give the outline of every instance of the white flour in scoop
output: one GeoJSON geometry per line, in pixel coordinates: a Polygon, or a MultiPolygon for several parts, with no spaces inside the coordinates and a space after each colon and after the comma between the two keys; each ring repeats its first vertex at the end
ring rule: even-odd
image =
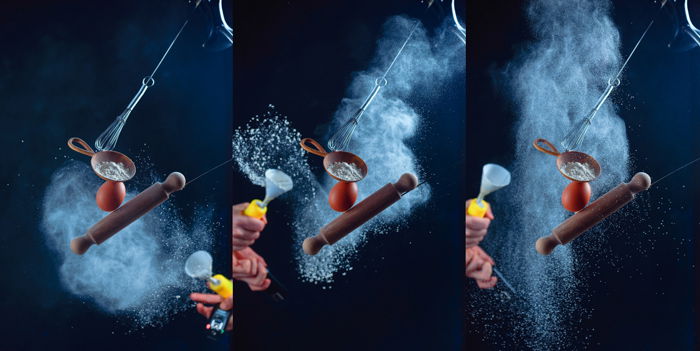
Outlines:
{"type": "Polygon", "coordinates": [[[343,162],[334,162],[327,167],[327,171],[334,176],[345,181],[352,182],[362,180],[363,177],[360,169],[357,165],[353,163],[343,162]]]}
{"type": "Polygon", "coordinates": [[[587,182],[585,181],[590,181],[596,178],[594,169],[591,165],[587,163],[573,162],[566,162],[560,169],[561,172],[567,176],[578,181],[587,182]]]}
{"type": "Polygon", "coordinates": [[[125,181],[130,179],[131,175],[128,169],[124,164],[120,162],[108,161],[103,161],[95,164],[95,171],[100,175],[105,178],[116,181],[125,181]]]}

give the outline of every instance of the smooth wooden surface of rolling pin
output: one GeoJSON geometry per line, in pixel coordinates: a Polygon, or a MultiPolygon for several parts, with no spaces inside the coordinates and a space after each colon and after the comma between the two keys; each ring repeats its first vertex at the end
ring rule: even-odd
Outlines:
{"type": "Polygon", "coordinates": [[[183,189],[186,183],[185,176],[178,172],[172,172],[163,183],[158,183],[154,184],[114,211],[89,228],[85,235],[76,238],[72,240],[70,246],[72,251],[77,254],[82,255],[88,250],[91,245],[95,244],[99,245],[168,199],[172,193],[183,189]]]}
{"type": "Polygon", "coordinates": [[[317,235],[306,239],[303,243],[303,248],[304,252],[310,255],[314,255],[318,253],[323,246],[333,244],[393,204],[400,199],[402,194],[414,189],[418,186],[418,181],[415,175],[408,173],[404,173],[395,184],[390,183],[381,188],[347,211],[323,227],[317,235]]]}
{"type": "Polygon", "coordinates": [[[633,176],[629,183],[624,183],[619,185],[608,192],[583,209],[567,219],[554,229],[550,235],[538,239],[535,246],[537,251],[541,254],[546,255],[550,254],[557,245],[563,245],[573,240],[612,214],[616,212],[628,203],[634,199],[636,194],[647,189],[651,186],[651,179],[649,175],[643,172],[639,172],[633,176]]]}

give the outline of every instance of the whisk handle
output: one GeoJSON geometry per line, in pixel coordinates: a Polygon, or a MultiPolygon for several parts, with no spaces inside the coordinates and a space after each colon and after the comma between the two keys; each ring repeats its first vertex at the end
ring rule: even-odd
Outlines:
{"type": "MultiPolygon", "coordinates": [[[[365,101],[362,105],[359,110],[362,111],[366,110],[367,108],[378,94],[381,88],[386,85],[386,79],[382,77],[379,77],[376,82],[375,86],[372,91],[368,96],[365,101]]],[[[355,117],[359,120],[359,115],[355,117]]]]}
{"type": "Polygon", "coordinates": [[[328,153],[327,152],[323,147],[323,146],[313,139],[311,138],[305,138],[300,141],[300,143],[301,147],[306,151],[313,154],[317,155],[321,157],[325,157],[328,153]],[[307,145],[307,143],[311,144],[312,146],[307,145]]]}
{"type": "Polygon", "coordinates": [[[149,87],[154,85],[155,83],[154,79],[151,76],[143,78],[141,87],[139,89],[128,105],[127,104],[126,110],[130,111],[133,110],[140,100],[144,95],[149,87]]]}
{"type": "Polygon", "coordinates": [[[558,157],[560,154],[556,148],[552,143],[547,140],[542,138],[537,138],[533,143],[533,145],[537,150],[542,152],[553,156],[558,157]],[[542,143],[549,148],[545,148],[538,144],[542,143]]]}
{"type": "Polygon", "coordinates": [[[67,143],[69,148],[77,152],[87,156],[92,157],[95,153],[93,149],[83,140],[79,138],[75,137],[73,137],[69,139],[67,143]],[[74,144],[76,143],[80,145],[80,146],[74,144]]]}

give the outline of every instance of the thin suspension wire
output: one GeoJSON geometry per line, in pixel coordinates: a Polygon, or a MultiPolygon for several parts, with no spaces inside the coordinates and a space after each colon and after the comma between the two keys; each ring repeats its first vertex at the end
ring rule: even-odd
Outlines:
{"type": "Polygon", "coordinates": [[[185,21],[181,26],[179,30],[171,42],[152,72],[148,77],[152,79],[155,74],[169,53],[182,32],[189,22],[191,18],[189,18],[185,20],[185,21]]]}
{"type": "Polygon", "coordinates": [[[187,185],[194,182],[200,178],[217,169],[234,160],[234,157],[231,157],[231,158],[213,167],[201,174],[191,180],[185,183],[187,185]]]}
{"type": "Polygon", "coordinates": [[[520,296],[511,284],[505,278],[501,272],[495,267],[492,267],[492,272],[499,278],[501,282],[505,284],[508,289],[517,297],[521,297],[520,296]]]}
{"type": "Polygon", "coordinates": [[[638,40],[630,53],[619,70],[615,76],[615,80],[619,79],[633,55],[634,55],[636,51],[644,39],[650,29],[655,22],[656,18],[655,19],[656,15],[650,22],[643,33],[638,40]]]}
{"type": "Polygon", "coordinates": [[[680,167],[661,177],[661,178],[651,183],[650,187],[661,181],[666,178],[685,168],[699,161],[700,161],[700,157],[692,161],[691,161],[680,167]]]}
{"type": "Polygon", "coordinates": [[[415,32],[419,25],[421,21],[420,20],[416,20],[416,22],[413,27],[409,34],[396,54],[386,70],[382,76],[382,79],[386,79],[386,77],[403,51],[415,32]]]}
{"type": "Polygon", "coordinates": [[[427,180],[424,180],[420,182],[416,185],[416,187],[412,189],[407,191],[400,194],[402,197],[407,194],[423,185],[427,183],[427,180]]]}

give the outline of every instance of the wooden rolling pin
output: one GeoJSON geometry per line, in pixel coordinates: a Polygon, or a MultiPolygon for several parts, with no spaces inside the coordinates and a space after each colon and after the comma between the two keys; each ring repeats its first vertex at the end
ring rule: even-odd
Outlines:
{"type": "Polygon", "coordinates": [[[577,213],[570,217],[555,228],[549,236],[542,237],[536,241],[535,247],[537,252],[543,255],[548,255],[555,249],[557,245],[564,245],[571,241],[600,222],[604,219],[617,211],[635,198],[635,194],[648,189],[651,185],[651,179],[649,175],[643,172],[639,172],[633,176],[629,183],[624,183],[619,185],[608,192],[577,213]]]}
{"type": "Polygon", "coordinates": [[[338,241],[363,224],[399,200],[403,194],[416,188],[419,183],[415,175],[408,173],[404,173],[395,184],[390,183],[381,188],[347,211],[323,227],[316,236],[305,239],[303,243],[303,248],[304,252],[310,255],[315,255],[326,245],[331,245],[338,241]]]}
{"type": "Polygon", "coordinates": [[[172,172],[163,183],[156,183],[151,186],[111,213],[94,225],[82,236],[74,238],[70,243],[70,247],[73,252],[79,255],[83,254],[94,244],[99,245],[168,199],[172,193],[183,189],[186,183],[184,175],[178,172],[172,172]]]}

